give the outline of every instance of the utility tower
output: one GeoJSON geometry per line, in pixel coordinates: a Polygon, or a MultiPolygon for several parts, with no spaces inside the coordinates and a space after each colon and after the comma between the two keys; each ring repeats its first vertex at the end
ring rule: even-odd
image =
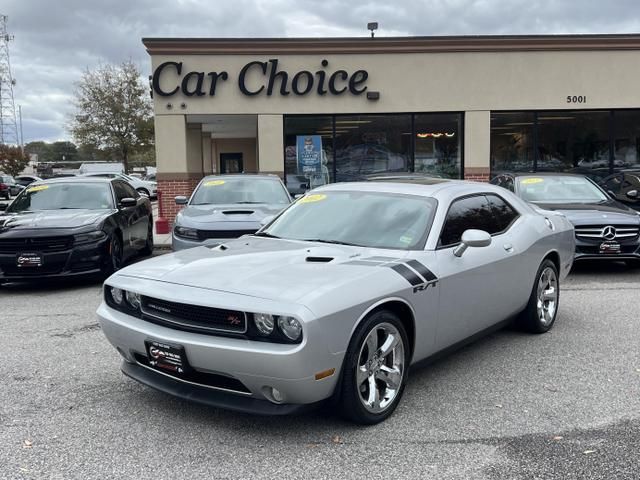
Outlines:
{"type": "Polygon", "coordinates": [[[19,145],[19,141],[13,90],[15,83],[11,73],[10,64],[9,50],[8,46],[10,41],[13,40],[13,36],[8,34],[7,29],[7,24],[8,16],[0,14],[0,118],[0,143],[15,145],[19,145]]]}

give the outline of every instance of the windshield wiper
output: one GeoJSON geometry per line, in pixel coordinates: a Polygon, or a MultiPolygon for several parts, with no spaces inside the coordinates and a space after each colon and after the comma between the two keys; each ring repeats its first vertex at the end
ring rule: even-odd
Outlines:
{"type": "Polygon", "coordinates": [[[302,239],[302,241],[314,242],[331,244],[344,245],[349,246],[364,247],[364,245],[360,245],[358,244],[328,239],[302,239]]]}
{"type": "Polygon", "coordinates": [[[271,234],[267,232],[257,232],[252,235],[254,236],[270,238],[274,238],[278,239],[282,238],[271,234]]]}

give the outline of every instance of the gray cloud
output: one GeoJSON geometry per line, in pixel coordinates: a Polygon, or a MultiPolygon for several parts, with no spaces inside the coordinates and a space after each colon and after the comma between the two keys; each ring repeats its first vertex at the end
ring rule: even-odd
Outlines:
{"type": "Polygon", "coordinates": [[[9,31],[17,37],[11,44],[12,67],[17,83],[15,90],[16,103],[22,105],[25,141],[69,139],[64,123],[72,110],[73,83],[85,68],[131,59],[147,74],[151,65],[140,40],[144,37],[194,37],[367,36],[366,21],[377,21],[381,24],[377,36],[405,35],[520,34],[549,33],[628,33],[640,31],[640,4],[635,0],[598,1],[546,0],[416,0],[404,1],[372,0],[359,2],[346,0],[215,0],[114,0],[99,2],[84,0],[4,0],[1,13],[9,15],[9,31]]]}

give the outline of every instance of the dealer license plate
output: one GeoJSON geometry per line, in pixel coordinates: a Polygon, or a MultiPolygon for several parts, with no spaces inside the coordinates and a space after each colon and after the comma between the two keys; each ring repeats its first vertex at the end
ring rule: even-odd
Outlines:
{"type": "Polygon", "coordinates": [[[167,344],[162,342],[152,341],[145,341],[149,365],[152,367],[164,372],[180,376],[189,371],[189,367],[184,348],[179,345],[167,344]]]}
{"type": "Polygon", "coordinates": [[[43,264],[43,258],[41,254],[29,252],[30,253],[21,253],[17,255],[16,259],[16,263],[17,267],[41,267],[43,264]]]}
{"type": "Polygon", "coordinates": [[[619,243],[617,242],[604,242],[600,244],[599,251],[602,254],[619,254],[621,251],[621,247],[619,243]]]}

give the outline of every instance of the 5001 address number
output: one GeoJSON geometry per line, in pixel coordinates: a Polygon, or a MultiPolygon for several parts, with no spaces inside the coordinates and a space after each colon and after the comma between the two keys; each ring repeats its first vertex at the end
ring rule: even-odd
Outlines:
{"type": "Polygon", "coordinates": [[[568,95],[566,98],[566,102],[569,103],[576,103],[580,104],[587,103],[587,96],[585,95],[568,95]]]}

